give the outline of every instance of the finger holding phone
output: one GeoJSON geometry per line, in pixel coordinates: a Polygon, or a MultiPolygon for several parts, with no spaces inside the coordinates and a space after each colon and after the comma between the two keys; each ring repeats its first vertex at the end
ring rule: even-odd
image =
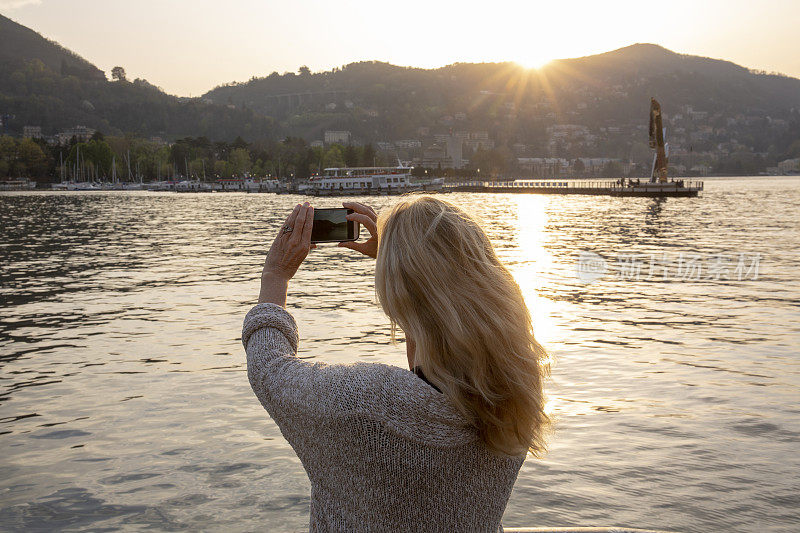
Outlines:
{"type": "Polygon", "coordinates": [[[338,246],[354,250],[374,259],[377,255],[378,240],[377,235],[377,215],[372,208],[364,204],[357,202],[343,202],[343,207],[353,211],[346,216],[347,220],[356,222],[366,227],[370,235],[369,239],[363,242],[348,241],[346,242],[340,242],[338,246]]]}

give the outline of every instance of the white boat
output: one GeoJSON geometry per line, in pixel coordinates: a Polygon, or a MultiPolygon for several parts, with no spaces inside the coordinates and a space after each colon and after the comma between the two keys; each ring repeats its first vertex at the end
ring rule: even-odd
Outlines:
{"type": "Polygon", "coordinates": [[[265,179],[252,179],[245,183],[248,192],[277,192],[281,187],[280,182],[276,179],[265,179]]]}
{"type": "Polygon", "coordinates": [[[74,191],[97,191],[102,190],[102,186],[99,183],[66,181],[67,182],[54,183],[50,185],[53,190],[74,191]]]}
{"type": "Polygon", "coordinates": [[[173,180],[166,180],[162,181],[155,181],[144,184],[144,189],[151,191],[174,191],[177,181],[173,180]]]}
{"type": "Polygon", "coordinates": [[[9,179],[0,181],[0,191],[8,191],[31,190],[36,188],[36,182],[31,180],[27,178],[19,178],[15,179],[9,179]]]}
{"type": "Polygon", "coordinates": [[[50,186],[52,190],[65,191],[102,191],[141,190],[144,188],[143,184],[136,182],[118,182],[114,183],[86,182],[63,181],[65,182],[52,183],[50,186]]]}
{"type": "Polygon", "coordinates": [[[279,186],[278,180],[274,179],[266,179],[247,176],[240,178],[222,178],[217,180],[215,184],[218,188],[217,190],[226,191],[259,192],[274,192],[278,190],[279,186]]]}
{"type": "Polygon", "coordinates": [[[444,180],[440,178],[423,181],[416,181],[411,174],[411,168],[403,166],[395,167],[339,167],[326,168],[321,175],[313,176],[305,183],[298,185],[298,192],[315,195],[368,194],[401,194],[407,192],[422,190],[441,190],[444,180]]]}
{"type": "Polygon", "coordinates": [[[178,182],[174,184],[174,190],[177,192],[199,192],[203,190],[203,184],[198,180],[184,180],[178,182]]]}

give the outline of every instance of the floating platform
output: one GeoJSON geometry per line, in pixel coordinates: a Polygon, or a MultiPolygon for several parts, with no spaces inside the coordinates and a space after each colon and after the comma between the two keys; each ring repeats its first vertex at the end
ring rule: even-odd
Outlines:
{"type": "Polygon", "coordinates": [[[507,533],[670,533],[659,529],[639,529],[624,527],[533,527],[507,527],[502,529],[507,533]]]}
{"type": "Polygon", "coordinates": [[[471,192],[554,194],[628,196],[657,197],[696,197],[703,189],[703,182],[695,180],[672,180],[665,183],[655,183],[647,181],[634,180],[525,180],[486,182],[481,181],[446,183],[443,188],[443,192],[471,192]]]}

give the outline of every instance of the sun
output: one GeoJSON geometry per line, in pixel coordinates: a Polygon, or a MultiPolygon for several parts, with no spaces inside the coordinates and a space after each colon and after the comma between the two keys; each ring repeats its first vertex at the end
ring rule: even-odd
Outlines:
{"type": "Polygon", "coordinates": [[[525,68],[530,69],[539,69],[543,67],[553,60],[552,58],[539,55],[523,58],[516,59],[516,63],[525,68]]]}

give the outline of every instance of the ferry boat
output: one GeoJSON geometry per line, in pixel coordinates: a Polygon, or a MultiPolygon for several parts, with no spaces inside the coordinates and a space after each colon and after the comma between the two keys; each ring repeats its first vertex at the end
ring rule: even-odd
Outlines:
{"type": "Polygon", "coordinates": [[[417,181],[411,176],[411,167],[398,166],[396,167],[362,167],[326,168],[322,175],[312,177],[305,183],[299,185],[297,190],[301,193],[318,196],[337,195],[378,195],[401,194],[408,192],[421,190],[430,191],[441,191],[444,181],[443,177],[424,181],[417,181]]]}

